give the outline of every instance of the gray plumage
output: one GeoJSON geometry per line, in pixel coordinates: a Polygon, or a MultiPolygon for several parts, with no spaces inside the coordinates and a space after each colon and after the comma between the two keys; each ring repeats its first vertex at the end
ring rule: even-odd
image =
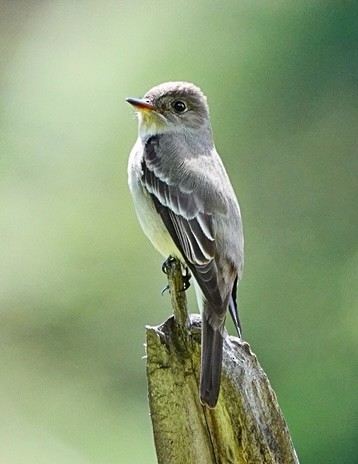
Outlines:
{"type": "Polygon", "coordinates": [[[130,155],[128,167],[129,186],[132,194],[137,215],[142,228],[157,250],[165,257],[176,256],[190,269],[193,275],[198,304],[202,315],[202,350],[200,388],[200,400],[212,408],[216,405],[220,387],[223,340],[225,336],[225,319],[228,308],[240,333],[236,302],[236,285],[242,274],[243,262],[243,238],[241,217],[238,203],[226,171],[214,145],[206,98],[197,86],[183,82],[172,82],[153,87],[142,100],[127,99],[138,110],[139,126],[139,135],[130,155]]]}

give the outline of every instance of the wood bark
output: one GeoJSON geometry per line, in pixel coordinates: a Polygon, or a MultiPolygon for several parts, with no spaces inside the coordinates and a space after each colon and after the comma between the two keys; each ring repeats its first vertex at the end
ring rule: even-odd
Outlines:
{"type": "Polygon", "coordinates": [[[196,315],[188,316],[181,265],[178,261],[173,261],[168,271],[169,288],[174,315],[158,327],[146,327],[148,397],[158,464],[254,464],[258,463],[279,464],[299,464],[287,426],[267,377],[247,343],[236,337],[228,336],[224,344],[223,369],[219,399],[216,409],[210,409],[200,403],[198,391],[200,368],[200,316],[196,315]]]}

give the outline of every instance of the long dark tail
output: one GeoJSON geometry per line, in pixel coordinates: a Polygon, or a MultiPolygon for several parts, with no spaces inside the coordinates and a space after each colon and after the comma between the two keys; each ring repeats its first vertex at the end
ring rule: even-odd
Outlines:
{"type": "Polygon", "coordinates": [[[224,340],[219,330],[214,330],[208,321],[203,316],[202,323],[201,359],[200,386],[200,398],[202,403],[207,405],[211,408],[215,407],[217,402],[220,388],[221,375],[222,365],[223,345],[224,340]]]}

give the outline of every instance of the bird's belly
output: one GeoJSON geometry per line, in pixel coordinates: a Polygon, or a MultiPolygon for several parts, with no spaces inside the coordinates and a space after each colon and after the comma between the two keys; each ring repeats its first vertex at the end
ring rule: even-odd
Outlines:
{"type": "Polygon", "coordinates": [[[137,192],[132,192],[136,198],[135,205],[136,213],[140,224],[144,232],[156,249],[166,258],[170,256],[177,256],[183,263],[184,261],[181,254],[174,243],[161,218],[157,212],[150,196],[143,189],[140,185],[136,185],[137,192]]]}

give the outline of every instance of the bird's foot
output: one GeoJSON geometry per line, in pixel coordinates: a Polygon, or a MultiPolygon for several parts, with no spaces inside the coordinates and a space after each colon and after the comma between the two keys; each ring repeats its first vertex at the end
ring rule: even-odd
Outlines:
{"type": "MultiPolygon", "coordinates": [[[[163,262],[162,267],[162,272],[166,274],[166,276],[171,268],[172,264],[175,260],[176,259],[171,256],[170,256],[163,262]]],[[[167,291],[170,289],[169,284],[167,284],[161,291],[161,295],[162,295],[167,291]]]]}
{"type": "Polygon", "coordinates": [[[169,271],[170,270],[172,265],[175,261],[175,257],[174,259],[172,256],[169,256],[164,262],[162,265],[162,272],[166,274],[167,275],[169,271]]]}
{"type": "Polygon", "coordinates": [[[182,291],[185,291],[189,288],[191,284],[190,283],[191,275],[187,267],[185,267],[185,274],[183,274],[183,287],[182,291]]]}
{"type": "MultiPolygon", "coordinates": [[[[180,291],[185,291],[189,288],[191,284],[190,283],[191,275],[187,267],[184,267],[184,273],[182,274],[183,280],[183,287],[180,291]]],[[[162,265],[162,271],[167,275],[172,266],[173,262],[175,262],[175,258],[171,256],[169,256],[164,262],[162,265]]],[[[162,289],[161,294],[163,295],[168,289],[169,291],[169,284],[162,289]]]]}

